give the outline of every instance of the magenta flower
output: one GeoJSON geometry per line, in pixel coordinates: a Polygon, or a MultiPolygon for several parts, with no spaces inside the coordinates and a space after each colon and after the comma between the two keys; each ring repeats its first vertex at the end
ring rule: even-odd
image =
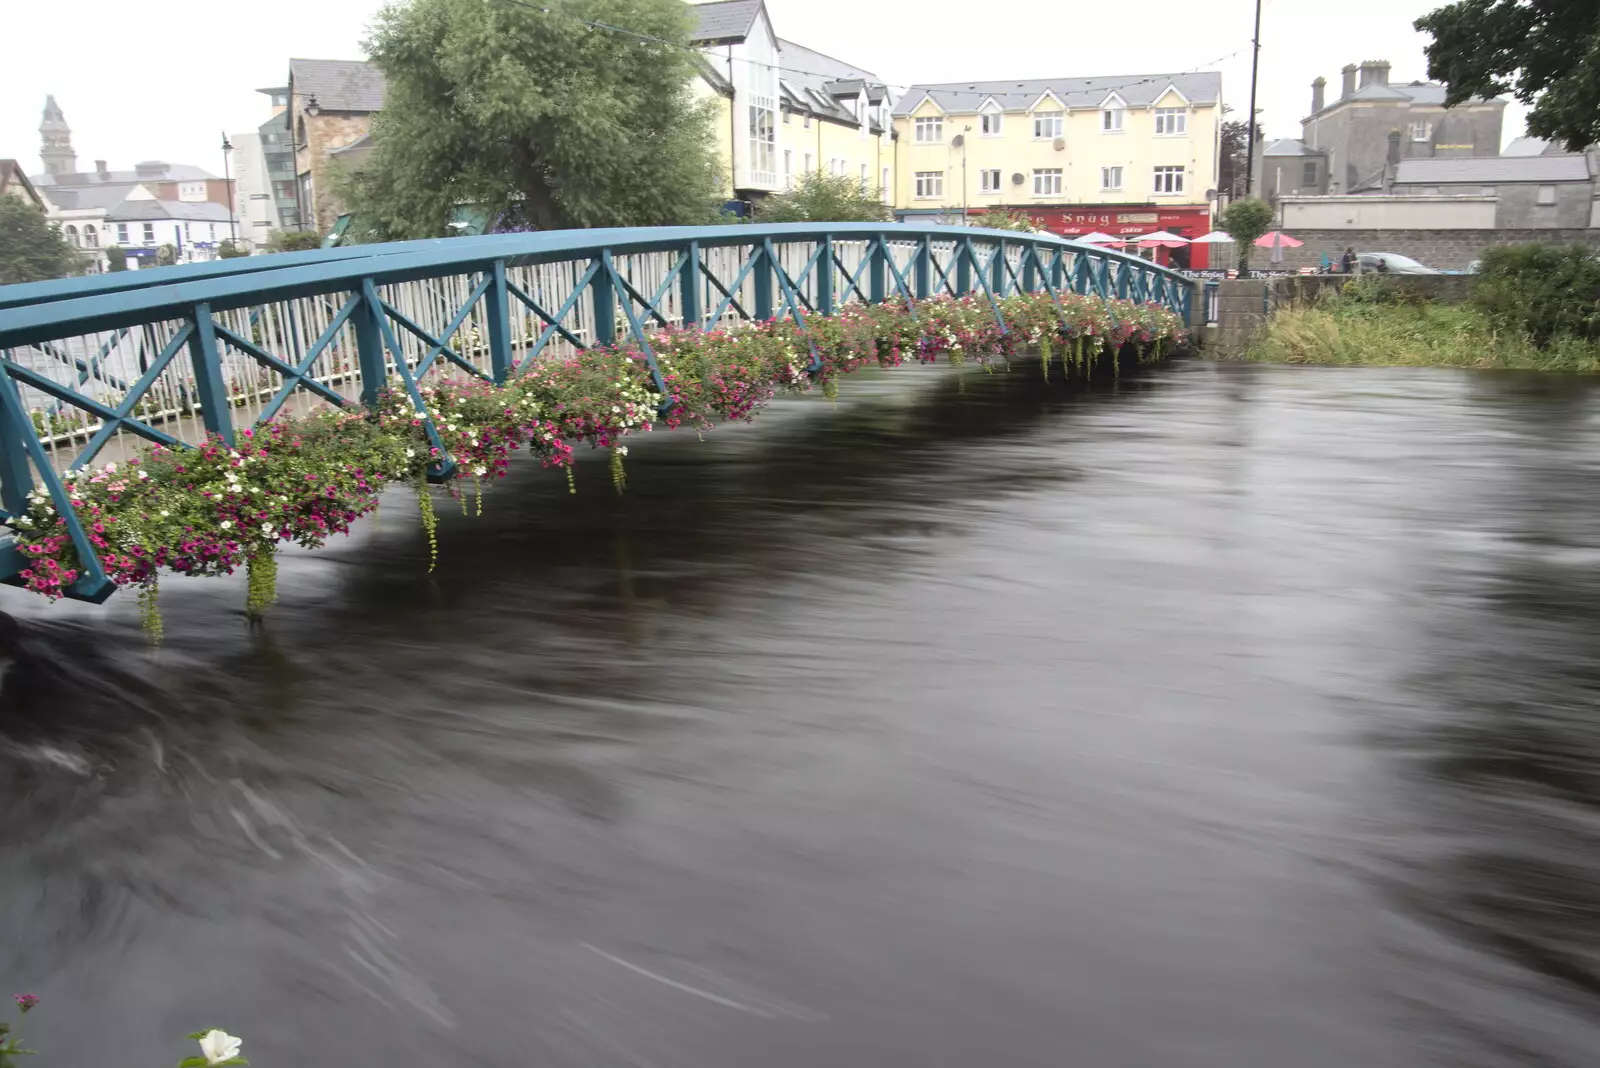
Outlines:
{"type": "Polygon", "coordinates": [[[22,1013],[26,1013],[36,1006],[40,1000],[36,995],[30,994],[13,995],[13,999],[19,1007],[22,1013]]]}

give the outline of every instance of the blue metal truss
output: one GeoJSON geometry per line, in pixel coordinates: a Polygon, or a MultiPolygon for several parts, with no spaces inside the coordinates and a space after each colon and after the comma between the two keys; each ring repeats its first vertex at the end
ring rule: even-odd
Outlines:
{"type": "MultiPolygon", "coordinates": [[[[255,417],[257,422],[275,418],[300,391],[342,407],[355,402],[316,375],[317,364],[351,334],[362,384],[360,403],[371,406],[386,387],[408,398],[442,458],[429,477],[444,479],[453,472],[419,384],[441,359],[465,373],[501,384],[536,360],[557,336],[577,349],[628,342],[642,354],[658,389],[666,391],[651,337],[652,327],[716,328],[730,313],[747,320],[833,315],[844,302],[902,300],[911,308],[929,297],[982,295],[1004,329],[999,303],[1012,293],[1047,292],[1058,304],[1065,292],[1159,302],[1188,321],[1194,283],[1137,257],[1050,236],[956,227],[863,223],[584,230],[406,242],[257,257],[0,288],[0,521],[21,512],[37,487],[49,494],[86,568],[70,595],[97,602],[113,592],[56,473],[60,444],[42,439],[22,401],[22,386],[50,398],[52,415],[70,408],[99,423],[68,463],[73,470],[91,463],[120,431],[173,448],[190,444],[137,412],[163,376],[178,373],[177,393],[209,432],[231,441],[237,427],[225,361],[244,359],[277,374],[282,382],[255,417]],[[468,290],[460,305],[432,288],[419,303],[434,308],[422,323],[382,295],[395,287],[448,280],[468,290]],[[539,265],[571,265],[566,290],[519,285],[507,272],[539,265]],[[309,299],[332,316],[313,342],[303,344],[293,301],[309,299]],[[669,254],[670,265],[648,295],[634,275],[633,257],[648,253],[669,254]],[[475,311],[487,327],[487,372],[457,338],[475,311]],[[514,347],[512,313],[518,304],[539,323],[537,335],[514,347]],[[278,351],[256,328],[273,304],[283,304],[278,351]],[[137,363],[138,378],[131,382],[106,369],[118,353],[137,363]],[[712,250],[739,249],[733,269],[713,270],[712,250]],[[424,352],[413,365],[399,342],[403,333],[419,340],[424,352]],[[246,312],[247,336],[217,318],[235,310],[246,312]],[[567,325],[587,298],[590,330],[567,325]],[[781,253],[800,246],[801,269],[790,272],[781,253]],[[112,405],[86,390],[121,394],[112,405]],[[62,382],[39,367],[66,372],[62,382]],[[86,354],[71,356],[73,338],[86,354]]],[[[23,561],[0,532],[0,581],[15,581],[23,561]]],[[[820,355],[812,344],[812,370],[820,369],[820,355]]]]}

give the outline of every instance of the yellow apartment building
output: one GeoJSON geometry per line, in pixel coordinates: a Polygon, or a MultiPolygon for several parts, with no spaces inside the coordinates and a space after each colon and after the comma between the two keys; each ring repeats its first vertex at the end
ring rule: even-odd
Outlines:
{"type": "Polygon", "coordinates": [[[701,76],[694,89],[701,98],[715,100],[717,149],[730,198],[751,203],[792,186],[808,170],[851,176],[892,204],[894,181],[893,97],[880,78],[868,71],[776,36],[762,0],[720,0],[692,6],[697,23],[691,38],[702,52],[701,76]]]}
{"type": "Polygon", "coordinates": [[[957,218],[1000,207],[1029,213],[1042,228],[1071,237],[1099,231],[1126,238],[1164,228],[1190,238],[1207,232],[1216,192],[1221,123],[1221,76],[1214,72],[950,83],[913,86],[895,105],[895,208],[900,218],[957,218]]]}

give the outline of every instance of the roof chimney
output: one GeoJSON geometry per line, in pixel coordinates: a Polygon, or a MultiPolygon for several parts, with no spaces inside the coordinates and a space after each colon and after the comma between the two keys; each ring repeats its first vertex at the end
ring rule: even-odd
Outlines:
{"type": "Polygon", "coordinates": [[[1312,102],[1311,111],[1313,115],[1320,112],[1325,107],[1325,94],[1326,80],[1319,76],[1312,82],[1312,102]]]}
{"type": "Polygon", "coordinates": [[[1387,85],[1389,77],[1390,67],[1389,61],[1364,61],[1360,66],[1360,84],[1362,88],[1370,85],[1387,85]]]}
{"type": "Polygon", "coordinates": [[[1353,95],[1356,90],[1356,79],[1357,67],[1353,64],[1347,64],[1342,70],[1342,89],[1340,99],[1346,99],[1353,95]]]}
{"type": "Polygon", "coordinates": [[[109,176],[107,164],[107,160],[97,159],[94,161],[97,175],[103,180],[107,180],[109,176]]]}

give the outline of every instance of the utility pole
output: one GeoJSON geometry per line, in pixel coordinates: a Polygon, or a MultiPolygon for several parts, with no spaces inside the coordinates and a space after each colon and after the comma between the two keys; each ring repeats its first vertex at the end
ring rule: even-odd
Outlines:
{"type": "Polygon", "coordinates": [[[233,148],[225,131],[222,135],[221,151],[223,155],[225,176],[225,185],[227,189],[229,218],[230,240],[230,245],[236,245],[237,239],[235,201],[236,195],[230,172],[229,154],[233,148]]]}
{"type": "Polygon", "coordinates": [[[1257,83],[1260,43],[1260,31],[1262,0],[1256,0],[1252,58],[1251,86],[1249,111],[1247,115],[1247,155],[1245,177],[1245,196],[1251,195],[1253,182],[1253,165],[1256,135],[1256,113],[1257,83]]]}

